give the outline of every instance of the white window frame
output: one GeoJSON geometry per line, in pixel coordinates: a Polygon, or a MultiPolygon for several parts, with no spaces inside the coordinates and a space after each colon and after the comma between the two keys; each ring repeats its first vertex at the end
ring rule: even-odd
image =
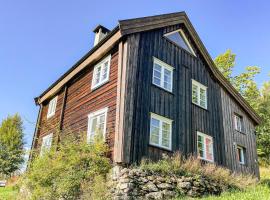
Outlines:
{"type": "Polygon", "coordinates": [[[210,162],[214,162],[214,144],[213,137],[198,131],[197,132],[197,155],[199,159],[204,160],[210,162]],[[211,139],[212,143],[212,149],[211,147],[212,153],[211,151],[212,156],[212,160],[206,158],[206,144],[205,140],[207,139],[211,139]],[[203,137],[204,149],[203,154],[204,154],[202,158],[200,155],[198,145],[198,136],[199,136],[203,137]]]}
{"type": "Polygon", "coordinates": [[[101,86],[107,82],[109,81],[110,72],[111,56],[112,55],[110,55],[106,57],[97,64],[96,64],[94,68],[92,77],[91,90],[93,90],[101,86]],[[101,81],[102,73],[104,66],[104,65],[107,61],[108,63],[108,68],[107,72],[106,76],[107,75],[105,79],[101,81]],[[100,80],[99,82],[95,84],[95,75],[96,77],[97,70],[100,66],[101,67],[100,80]]]}
{"type": "Polygon", "coordinates": [[[153,65],[152,82],[153,84],[167,91],[172,92],[173,88],[173,75],[174,67],[171,66],[155,57],[153,57],[153,65]],[[154,81],[154,65],[157,64],[161,67],[161,78],[160,83],[161,81],[160,85],[156,84],[154,81]],[[164,75],[165,77],[164,69],[166,69],[171,72],[171,79],[170,83],[171,87],[168,89],[164,87],[164,75]]]}
{"type": "Polygon", "coordinates": [[[242,163],[239,158],[237,158],[239,163],[243,165],[245,164],[245,151],[244,153],[245,149],[243,146],[237,145],[236,149],[237,151],[237,157],[238,155],[238,149],[240,149],[240,155],[242,158],[242,163]]]}
{"type": "Polygon", "coordinates": [[[92,123],[92,119],[97,116],[104,114],[105,115],[104,118],[105,118],[104,121],[104,129],[102,134],[105,142],[106,138],[106,133],[107,123],[107,119],[108,107],[101,109],[91,113],[88,116],[88,121],[87,138],[87,143],[91,142],[93,139],[92,134],[91,136],[92,123]]]}
{"type": "Polygon", "coordinates": [[[234,127],[236,131],[243,132],[243,117],[240,115],[236,113],[234,113],[234,127]],[[238,121],[240,124],[240,131],[238,128],[238,121]],[[239,118],[239,122],[238,120],[239,118]]]}
{"type": "Polygon", "coordinates": [[[193,104],[197,105],[202,108],[207,109],[208,105],[207,106],[208,102],[208,93],[207,91],[208,87],[204,85],[193,79],[192,80],[192,85],[191,89],[192,101],[193,104]],[[200,89],[204,89],[205,91],[205,107],[200,104],[201,100],[200,89]],[[193,85],[197,86],[197,92],[196,90],[198,98],[198,103],[194,102],[193,99],[193,85]]]}
{"type": "Polygon", "coordinates": [[[55,96],[54,98],[50,100],[47,113],[47,119],[48,119],[53,116],[55,115],[56,108],[57,106],[57,102],[58,96],[55,96]]]}
{"type": "Polygon", "coordinates": [[[50,150],[52,143],[53,137],[53,133],[51,133],[42,137],[42,143],[40,151],[40,154],[41,156],[44,155],[45,152],[50,150]],[[45,140],[49,140],[50,144],[48,145],[44,144],[48,141],[45,140]]]}
{"type": "Polygon", "coordinates": [[[154,113],[150,113],[150,125],[149,140],[149,144],[160,148],[166,149],[171,151],[172,149],[172,124],[173,120],[170,119],[159,115],[154,113]],[[160,121],[159,128],[159,140],[158,144],[151,142],[151,128],[152,118],[153,118],[160,121]],[[162,136],[163,138],[162,131],[162,124],[163,122],[168,123],[170,127],[169,132],[170,130],[169,143],[169,147],[163,146],[162,143],[162,136]]]}
{"type": "MultiPolygon", "coordinates": [[[[194,50],[193,49],[184,32],[182,29],[180,29],[164,34],[164,36],[167,36],[174,33],[179,32],[183,39],[186,44],[190,50],[192,52],[190,52],[193,56],[197,57],[194,50]]],[[[184,48],[180,46],[182,49],[184,48]]]]}

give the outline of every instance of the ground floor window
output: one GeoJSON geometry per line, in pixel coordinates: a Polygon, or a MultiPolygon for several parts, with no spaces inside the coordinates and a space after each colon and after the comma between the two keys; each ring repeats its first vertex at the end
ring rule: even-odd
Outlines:
{"type": "Polygon", "coordinates": [[[241,146],[237,145],[237,158],[239,163],[241,164],[245,164],[245,148],[241,146]]]}
{"type": "Polygon", "coordinates": [[[213,148],[213,138],[210,136],[200,132],[197,132],[197,154],[199,158],[204,160],[212,162],[214,161],[213,148]]]}
{"type": "Polygon", "coordinates": [[[153,113],[151,113],[150,130],[150,144],[156,146],[170,150],[171,150],[171,144],[172,126],[172,120],[153,113]]]}
{"type": "Polygon", "coordinates": [[[99,110],[89,114],[88,117],[88,125],[87,138],[87,142],[89,142],[93,141],[95,135],[100,134],[102,134],[105,140],[106,128],[107,114],[108,108],[104,108],[104,109],[99,110]]]}
{"type": "Polygon", "coordinates": [[[42,143],[41,148],[40,155],[43,155],[46,151],[50,150],[52,144],[53,134],[51,134],[53,133],[49,134],[43,137],[42,139],[42,143]]]}

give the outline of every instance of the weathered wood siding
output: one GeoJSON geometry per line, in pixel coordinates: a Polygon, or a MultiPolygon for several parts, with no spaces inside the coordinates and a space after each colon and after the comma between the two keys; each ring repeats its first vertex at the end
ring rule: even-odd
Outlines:
{"type": "Polygon", "coordinates": [[[229,168],[235,171],[252,173],[259,176],[259,172],[257,160],[256,143],[256,139],[254,123],[250,119],[245,112],[244,112],[236,101],[232,99],[228,93],[222,89],[221,92],[222,106],[223,120],[224,132],[224,136],[226,164],[229,168]],[[243,125],[244,129],[243,133],[236,131],[234,127],[234,120],[233,118],[235,112],[243,117],[243,125]],[[240,145],[246,148],[246,154],[245,158],[247,163],[243,165],[237,161],[237,145],[240,145]]]}
{"type": "Polygon", "coordinates": [[[186,155],[196,153],[196,132],[200,131],[213,136],[214,142],[215,159],[217,163],[224,164],[224,147],[222,146],[223,134],[221,108],[219,86],[210,73],[205,63],[201,58],[200,54],[197,53],[197,57],[194,56],[172,43],[163,37],[164,33],[180,29],[180,24],[162,29],[134,34],[129,36],[127,40],[130,45],[129,51],[130,53],[127,63],[127,86],[129,92],[126,95],[125,106],[126,104],[125,133],[128,135],[126,140],[125,151],[127,156],[127,160],[131,162],[139,161],[144,157],[149,157],[155,159],[160,158],[163,152],[169,152],[149,145],[150,111],[173,120],[172,135],[172,151],[181,151],[186,155]],[[152,84],[153,56],[174,67],[173,84],[173,89],[172,93],[166,91],[152,84]],[[208,109],[206,110],[191,103],[191,79],[195,79],[208,87],[208,109]]]}
{"type": "MultiPolygon", "coordinates": [[[[70,81],[67,86],[65,105],[63,112],[62,126],[63,132],[62,134],[75,133],[86,135],[88,123],[88,114],[103,108],[108,107],[106,130],[106,140],[112,152],[113,151],[115,130],[116,99],[117,84],[118,54],[118,48],[114,48],[111,53],[111,64],[110,69],[109,82],[94,90],[91,90],[92,77],[93,73],[94,65],[89,66],[70,81]]],[[[45,102],[42,111],[40,123],[40,127],[38,130],[38,134],[37,141],[34,148],[39,148],[42,142],[42,138],[44,135],[57,132],[57,128],[59,128],[60,118],[63,101],[64,91],[64,87],[59,93],[57,103],[56,112],[54,116],[48,119],[47,118],[48,102],[45,102]]],[[[55,138],[52,142],[56,142],[55,138]]]]}

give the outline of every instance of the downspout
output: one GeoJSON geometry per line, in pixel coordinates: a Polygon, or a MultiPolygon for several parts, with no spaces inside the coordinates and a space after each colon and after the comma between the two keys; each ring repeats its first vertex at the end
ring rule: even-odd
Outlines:
{"type": "Polygon", "coordinates": [[[33,157],[33,153],[34,147],[36,143],[37,135],[39,128],[39,126],[41,115],[42,110],[43,106],[42,104],[39,104],[40,107],[39,108],[38,116],[37,119],[35,129],[33,138],[31,146],[31,150],[29,156],[28,162],[27,165],[27,170],[30,166],[30,162],[31,163],[33,157]]]}
{"type": "Polygon", "coordinates": [[[63,128],[64,113],[66,104],[67,92],[67,84],[66,84],[64,89],[64,93],[62,105],[60,116],[59,125],[59,131],[57,139],[57,147],[61,139],[60,135],[61,135],[63,128]]]}

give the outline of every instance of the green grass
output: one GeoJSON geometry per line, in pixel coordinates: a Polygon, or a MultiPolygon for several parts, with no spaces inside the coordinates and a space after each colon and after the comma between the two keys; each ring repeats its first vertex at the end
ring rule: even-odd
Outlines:
{"type": "MultiPolygon", "coordinates": [[[[197,198],[196,200],[243,200],[270,200],[270,168],[262,168],[260,169],[261,175],[261,179],[260,183],[256,186],[251,188],[248,188],[244,191],[239,191],[225,192],[220,195],[222,196],[210,196],[202,198],[197,198]]],[[[176,200],[192,200],[190,199],[195,200],[194,198],[179,198],[176,200]]]]}
{"type": "Polygon", "coordinates": [[[0,200],[15,200],[18,193],[18,192],[14,187],[8,186],[6,187],[0,187],[0,200]]]}

